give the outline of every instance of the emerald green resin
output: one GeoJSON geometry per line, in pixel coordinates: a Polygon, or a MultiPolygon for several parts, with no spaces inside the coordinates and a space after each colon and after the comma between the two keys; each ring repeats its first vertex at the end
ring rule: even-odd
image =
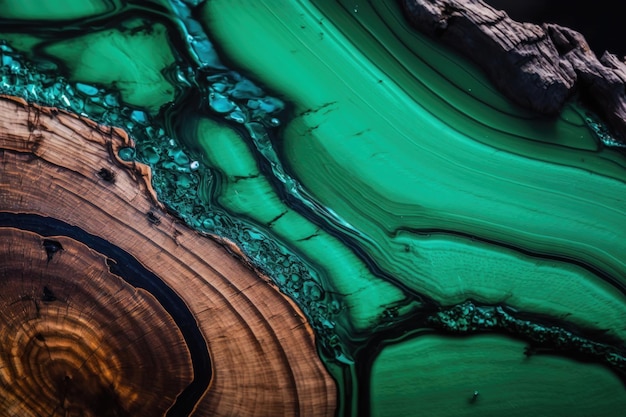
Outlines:
{"type": "Polygon", "coordinates": [[[504,415],[514,417],[527,417],[530,410],[537,410],[539,416],[555,416],[584,417],[593,415],[616,416],[626,405],[623,383],[613,375],[607,375],[601,367],[596,365],[573,366],[572,362],[556,356],[540,356],[527,360],[520,358],[519,351],[524,349],[523,343],[500,336],[475,336],[461,339],[425,334],[400,344],[389,346],[379,355],[372,367],[372,408],[371,413],[372,417],[421,415],[444,417],[479,417],[504,415]],[[408,369],[420,370],[407,373],[408,369]],[[430,366],[423,366],[426,360],[430,366]]]}
{"type": "Polygon", "coordinates": [[[141,161],[153,168],[153,183],[160,199],[192,228],[231,239],[303,309],[315,331],[323,360],[337,381],[340,395],[339,415],[487,415],[498,412],[519,416],[552,409],[548,415],[610,415],[601,410],[624,409],[626,393],[615,375],[625,378],[626,300],[626,160],[619,144],[596,116],[572,99],[558,117],[546,118],[511,105],[471,64],[413,31],[404,20],[396,2],[234,0],[188,1],[122,3],[102,1],[68,2],[53,11],[25,2],[2,2],[0,92],[63,108],[127,130],[138,145],[120,150],[120,159],[141,161]],[[499,375],[511,368],[529,388],[513,393],[499,375]],[[593,395],[583,408],[566,402],[569,396],[584,394],[586,380],[593,381],[593,395]],[[553,395],[534,400],[534,383],[560,386],[553,395]],[[541,357],[542,349],[562,357],[541,357]],[[442,335],[452,333],[466,337],[451,339],[442,335]],[[496,336],[474,336],[483,332],[500,333],[496,336]]]}

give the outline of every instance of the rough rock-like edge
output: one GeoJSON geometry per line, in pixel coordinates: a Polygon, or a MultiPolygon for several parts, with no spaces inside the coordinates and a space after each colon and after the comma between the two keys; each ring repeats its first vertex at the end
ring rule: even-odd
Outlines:
{"type": "Polygon", "coordinates": [[[607,51],[598,59],[579,32],[554,24],[538,25],[513,21],[505,12],[497,10],[480,0],[401,0],[407,18],[413,27],[451,47],[476,63],[508,98],[522,106],[544,114],[557,114],[567,100],[577,92],[585,104],[602,116],[619,142],[626,143],[626,64],[607,51]]]}

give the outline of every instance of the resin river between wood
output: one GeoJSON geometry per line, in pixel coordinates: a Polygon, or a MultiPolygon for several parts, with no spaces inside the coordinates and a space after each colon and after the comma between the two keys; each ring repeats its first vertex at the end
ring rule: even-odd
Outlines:
{"type": "Polygon", "coordinates": [[[504,98],[474,66],[408,27],[397,2],[230,0],[200,2],[80,2],[64,1],[50,8],[9,1],[2,4],[0,92],[84,115],[103,124],[124,127],[136,141],[136,148],[121,148],[119,158],[149,164],[158,198],[190,227],[234,241],[252,262],[303,310],[316,334],[319,353],[339,388],[337,416],[452,415],[615,415],[626,406],[624,385],[626,318],[626,157],[611,142],[600,121],[573,99],[557,117],[547,118],[517,107],[504,98]]]}

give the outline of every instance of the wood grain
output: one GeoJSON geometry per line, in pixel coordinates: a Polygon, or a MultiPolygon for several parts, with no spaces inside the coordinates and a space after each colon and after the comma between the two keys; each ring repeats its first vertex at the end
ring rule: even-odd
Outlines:
{"type": "Polygon", "coordinates": [[[56,236],[49,239],[31,232],[5,227],[0,230],[2,268],[0,286],[0,338],[2,345],[0,352],[0,380],[3,388],[0,397],[0,409],[7,415],[63,415],[66,410],[72,415],[158,415],[159,410],[167,409],[192,378],[189,353],[178,329],[170,316],[149,293],[131,286],[108,270],[105,257],[82,244],[64,236],[56,236]],[[49,260],[43,242],[52,240],[63,248],[49,260]]]}
{"type": "MultiPolygon", "coordinates": [[[[191,312],[205,340],[211,357],[212,377],[209,387],[194,408],[193,416],[253,415],[260,416],[333,415],[336,401],[336,388],[316,352],[314,336],[301,311],[266,279],[252,270],[216,239],[211,239],[191,230],[163,210],[150,184],[150,170],[144,165],[120,160],[116,155],[119,148],[134,145],[122,130],[100,126],[89,120],[54,109],[29,104],[19,99],[2,97],[0,105],[0,212],[32,214],[60,219],[129,253],[175,292],[191,312]],[[113,175],[106,181],[102,175],[103,168],[113,175]]],[[[142,367],[143,350],[150,348],[155,359],[173,361],[167,368],[168,377],[176,376],[177,383],[167,389],[177,391],[189,378],[190,364],[182,361],[180,337],[156,304],[131,307],[128,295],[120,292],[114,306],[106,306],[111,315],[118,306],[125,311],[148,310],[118,324],[129,332],[146,332],[154,326],[172,339],[172,343],[147,343],[127,358],[132,366],[142,367]]],[[[99,375],[95,384],[106,384],[128,412],[134,401],[147,403],[142,391],[154,389],[160,405],[145,415],[165,415],[172,393],[162,392],[152,377],[131,383],[118,367],[110,367],[109,376],[99,375]]],[[[66,329],[60,324],[54,331],[61,343],[67,337],[90,338],[89,323],[95,328],[106,325],[104,315],[84,316],[85,323],[73,323],[66,329]]],[[[25,251],[21,246],[39,241],[44,237],[18,233],[13,226],[10,245],[4,241],[0,264],[4,266],[13,255],[25,251]]],[[[44,401],[49,377],[38,375],[41,369],[30,367],[29,376],[42,382],[33,384],[21,395],[44,401]]],[[[73,273],[72,281],[58,298],[73,299],[75,291],[85,287],[84,303],[89,304],[89,291],[96,291],[98,287],[73,273]]],[[[19,411],[21,416],[50,415],[50,410],[60,405],[50,394],[47,403],[19,411]]],[[[23,287],[38,289],[47,278],[45,274],[30,283],[38,273],[22,274],[23,287]]],[[[47,263],[41,257],[43,251],[32,249],[39,257],[35,264],[43,268],[69,257],[64,251],[47,263]]],[[[10,283],[19,269],[19,259],[9,270],[1,268],[0,279],[10,283]]],[[[48,373],[55,375],[78,372],[69,360],[63,368],[48,373]]],[[[0,386],[0,397],[15,396],[9,384],[0,386]]],[[[60,302],[54,319],[61,323],[66,319],[60,302]]],[[[68,344],[68,354],[81,358],[80,346],[75,349],[68,344]]],[[[105,285],[121,285],[119,278],[108,277],[105,285]]],[[[4,352],[12,339],[4,337],[0,342],[4,352]]],[[[81,262],[102,263],[81,255],[81,262]]],[[[6,301],[19,297],[18,289],[6,301]]],[[[111,340],[111,350],[121,342],[111,340]]],[[[0,415],[15,415],[10,411],[0,411],[0,415]]],[[[76,253],[90,253],[85,247],[76,253]]],[[[27,397],[18,399],[28,405],[27,397]]],[[[79,415],[64,409],[67,415],[79,415]]],[[[10,316],[2,320],[13,322],[10,316]]]]}

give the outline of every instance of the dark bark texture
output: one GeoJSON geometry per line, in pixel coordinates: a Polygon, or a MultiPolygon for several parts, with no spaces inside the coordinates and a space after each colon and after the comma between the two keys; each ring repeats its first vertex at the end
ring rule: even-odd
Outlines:
{"type": "Polygon", "coordinates": [[[416,29],[437,39],[460,52],[481,67],[500,90],[517,104],[544,114],[556,114],[561,110],[565,102],[577,92],[585,104],[602,116],[617,140],[626,144],[626,64],[607,51],[598,59],[581,34],[573,30],[554,24],[539,25],[513,21],[505,12],[497,10],[480,0],[401,0],[408,19],[416,29]]]}

